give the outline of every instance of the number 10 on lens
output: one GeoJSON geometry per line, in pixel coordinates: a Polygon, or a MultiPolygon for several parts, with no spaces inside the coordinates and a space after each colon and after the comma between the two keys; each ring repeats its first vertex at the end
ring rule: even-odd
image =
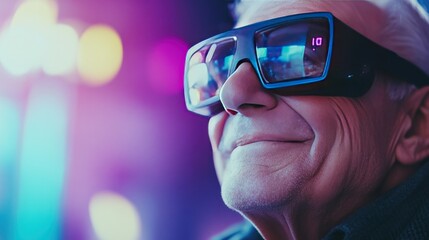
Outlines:
{"type": "Polygon", "coordinates": [[[323,42],[323,38],[321,37],[313,37],[312,40],[312,46],[315,47],[322,46],[323,42]]]}

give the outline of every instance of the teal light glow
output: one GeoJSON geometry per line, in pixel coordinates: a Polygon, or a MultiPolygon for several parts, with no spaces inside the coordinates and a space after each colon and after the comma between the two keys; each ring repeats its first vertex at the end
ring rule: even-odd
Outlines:
{"type": "Polygon", "coordinates": [[[10,230],[10,222],[13,212],[12,210],[14,201],[15,177],[17,159],[18,143],[19,133],[21,122],[21,117],[19,113],[18,107],[13,101],[1,98],[0,99],[0,166],[0,239],[8,239],[8,235],[10,230]]]}
{"type": "Polygon", "coordinates": [[[66,87],[59,81],[50,81],[48,80],[35,86],[30,94],[25,119],[22,145],[22,149],[18,173],[18,190],[16,212],[16,218],[14,222],[13,239],[60,239],[61,230],[60,227],[61,218],[60,213],[61,201],[67,156],[67,140],[68,118],[69,95],[66,87]]]}
{"type": "Polygon", "coordinates": [[[229,55],[225,57],[223,67],[222,65],[222,70],[229,70],[230,66],[232,65],[233,55],[229,55]]]}

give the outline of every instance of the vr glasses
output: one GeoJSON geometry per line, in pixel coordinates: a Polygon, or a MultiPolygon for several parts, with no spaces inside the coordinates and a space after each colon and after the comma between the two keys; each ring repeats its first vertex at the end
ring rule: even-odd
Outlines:
{"type": "Polygon", "coordinates": [[[366,93],[371,86],[374,78],[375,69],[385,71],[401,79],[406,79],[418,86],[429,84],[429,77],[414,65],[388,50],[376,44],[355,31],[327,12],[320,12],[288,16],[260,22],[220,34],[203,41],[190,48],[186,57],[184,85],[186,105],[188,110],[204,116],[213,116],[223,110],[219,97],[219,93],[224,83],[241,62],[249,62],[255,70],[262,87],[276,94],[285,95],[312,95],[358,97],[366,93]]]}

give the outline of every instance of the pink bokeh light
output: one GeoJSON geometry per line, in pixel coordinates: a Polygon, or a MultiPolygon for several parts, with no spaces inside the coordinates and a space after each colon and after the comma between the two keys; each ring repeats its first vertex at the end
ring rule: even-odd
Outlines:
{"type": "Polygon", "coordinates": [[[175,94],[182,91],[183,87],[184,62],[188,45],[181,39],[174,37],[166,38],[158,42],[150,52],[147,59],[147,79],[153,88],[158,92],[166,94],[175,94]]]}

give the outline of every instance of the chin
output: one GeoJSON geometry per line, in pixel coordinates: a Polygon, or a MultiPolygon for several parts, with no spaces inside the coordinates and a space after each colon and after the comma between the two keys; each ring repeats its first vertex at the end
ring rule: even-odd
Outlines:
{"type": "Polygon", "coordinates": [[[230,208],[239,212],[256,211],[266,211],[285,206],[286,205],[291,202],[298,193],[301,183],[294,186],[292,184],[282,183],[269,177],[254,176],[251,172],[247,172],[239,176],[224,176],[221,186],[221,192],[224,203],[230,208]]]}
{"type": "Polygon", "coordinates": [[[297,153],[295,154],[290,153],[287,159],[284,158],[285,153],[270,154],[270,158],[262,161],[260,158],[254,159],[248,155],[245,159],[242,154],[236,155],[236,158],[230,158],[228,162],[224,166],[221,179],[221,192],[223,200],[228,207],[239,212],[252,211],[263,211],[281,207],[286,207],[302,196],[302,191],[307,183],[311,180],[311,175],[306,167],[308,166],[308,159],[297,153]]]}

